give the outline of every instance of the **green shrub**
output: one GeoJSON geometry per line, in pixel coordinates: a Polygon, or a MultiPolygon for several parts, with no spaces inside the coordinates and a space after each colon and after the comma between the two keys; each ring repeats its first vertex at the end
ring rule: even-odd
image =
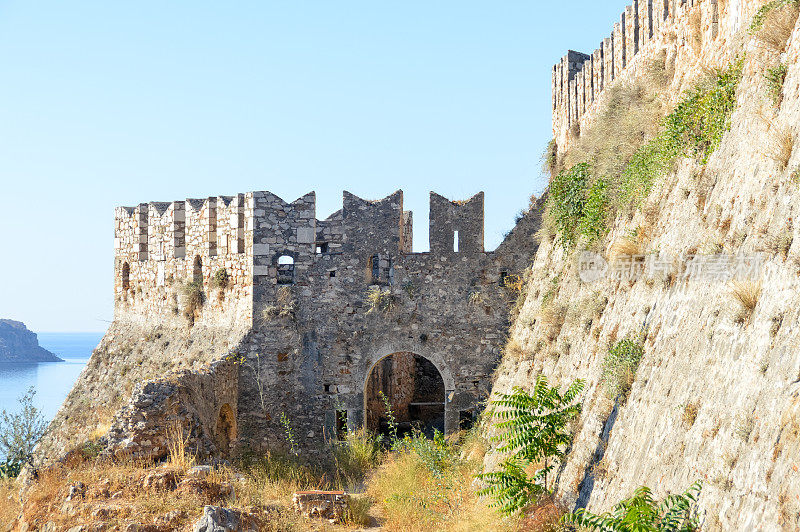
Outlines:
{"type": "Polygon", "coordinates": [[[503,513],[509,515],[516,513],[549,489],[547,481],[548,474],[555,468],[553,462],[560,462],[564,456],[564,448],[571,442],[572,436],[567,427],[568,423],[581,412],[581,404],[575,401],[584,388],[584,382],[580,379],[575,380],[562,395],[556,387],[549,387],[546,377],[540,375],[537,379],[533,391],[529,393],[519,388],[514,388],[511,394],[498,394],[498,399],[492,401],[490,416],[500,421],[494,427],[500,432],[494,439],[501,442],[497,450],[509,455],[500,465],[499,470],[477,475],[486,485],[479,493],[490,496],[494,501],[493,505],[503,513]],[[529,479],[525,472],[526,468],[535,464],[544,464],[529,479]]]}
{"type": "Polygon", "coordinates": [[[744,59],[740,58],[731,64],[727,69],[718,71],[710,82],[701,84],[692,90],[665,119],[665,145],[666,155],[698,156],[702,164],[706,163],[711,154],[715,151],[721,142],[723,136],[730,128],[730,117],[735,107],[736,99],[736,90],[741,79],[744,59]]]}
{"type": "Polygon", "coordinates": [[[644,486],[636,489],[632,497],[619,503],[609,512],[599,515],[580,509],[563,517],[562,522],[588,528],[590,530],[624,532],[655,532],[659,531],[670,532],[690,532],[699,531],[701,524],[696,510],[696,506],[703,484],[697,480],[683,494],[669,495],[659,504],[654,500],[650,489],[644,486]]]}
{"type": "Polygon", "coordinates": [[[17,464],[24,464],[31,461],[34,448],[45,432],[47,425],[47,421],[33,402],[36,392],[35,387],[30,387],[18,400],[20,411],[16,413],[8,413],[4,408],[0,414],[0,451],[6,458],[5,467],[7,471],[14,471],[17,464]]]}
{"type": "Polygon", "coordinates": [[[779,105],[782,99],[783,89],[784,82],[788,71],[788,66],[784,64],[780,64],[776,67],[768,69],[765,75],[767,82],[767,90],[775,105],[779,105]]]}
{"type": "Polygon", "coordinates": [[[421,464],[436,478],[440,478],[450,469],[456,465],[459,459],[457,448],[449,444],[445,439],[444,434],[435,429],[431,440],[421,432],[416,430],[410,435],[406,435],[399,445],[400,448],[409,451],[414,452],[417,456],[421,464]]]}
{"type": "Polygon", "coordinates": [[[580,217],[578,232],[583,237],[589,242],[597,241],[607,232],[607,226],[606,222],[608,215],[608,183],[604,178],[599,178],[592,184],[587,192],[586,200],[581,218],[580,217]]]}
{"type": "Polygon", "coordinates": [[[587,193],[591,185],[592,173],[588,163],[580,163],[560,173],[554,177],[550,185],[548,202],[550,209],[550,214],[554,219],[556,227],[561,237],[562,245],[566,248],[572,247],[577,240],[579,223],[582,217],[587,200],[587,193]]]}
{"type": "Polygon", "coordinates": [[[616,342],[610,349],[604,360],[602,370],[602,380],[611,396],[625,399],[633,383],[638,366],[644,354],[644,347],[640,342],[627,338],[616,342]]]}
{"type": "Polygon", "coordinates": [[[212,277],[211,282],[211,287],[224,290],[229,285],[230,279],[227,271],[225,268],[217,269],[212,277]]]}

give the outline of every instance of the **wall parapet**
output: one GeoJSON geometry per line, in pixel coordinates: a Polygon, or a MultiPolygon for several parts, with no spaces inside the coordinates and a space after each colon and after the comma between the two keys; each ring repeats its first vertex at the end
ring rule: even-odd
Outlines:
{"type": "Polygon", "coordinates": [[[619,21],[614,23],[611,34],[600,42],[599,47],[589,54],[570,50],[552,67],[551,76],[553,137],[561,153],[580,132],[580,127],[590,121],[601,99],[612,85],[637,75],[644,57],[655,59],[655,51],[672,44],[676,50],[693,46],[691,34],[709,48],[698,45],[694,59],[717,56],[733,35],[741,29],[745,14],[752,14],[763,1],[745,0],[721,4],[718,0],[634,0],[620,15],[619,21]]]}

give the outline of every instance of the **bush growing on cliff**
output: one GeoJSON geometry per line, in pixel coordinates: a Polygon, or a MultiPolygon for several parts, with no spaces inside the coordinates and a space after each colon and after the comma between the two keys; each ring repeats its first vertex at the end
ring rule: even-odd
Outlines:
{"type": "Polygon", "coordinates": [[[617,342],[611,347],[603,362],[602,375],[602,380],[611,396],[620,398],[621,402],[625,400],[635,379],[636,370],[644,354],[644,349],[642,343],[633,339],[627,338],[617,342]]]}
{"type": "Polygon", "coordinates": [[[562,395],[558,388],[549,386],[546,377],[539,375],[531,393],[515,387],[511,394],[498,394],[498,399],[491,402],[492,408],[488,415],[500,421],[493,426],[500,432],[494,439],[501,442],[497,450],[502,453],[508,453],[508,457],[501,463],[498,470],[480,474],[475,477],[487,485],[478,493],[490,496],[494,501],[493,505],[506,515],[511,515],[519,511],[549,490],[548,475],[554,468],[554,463],[563,459],[565,447],[571,442],[572,437],[567,425],[581,412],[581,404],[575,401],[584,388],[584,382],[580,379],[575,380],[562,395]],[[531,467],[537,467],[536,473],[529,477],[526,470],[531,467]]]}
{"type": "Polygon", "coordinates": [[[591,240],[604,231],[605,209],[607,197],[606,193],[607,183],[601,179],[594,182],[592,169],[588,163],[580,163],[560,173],[554,177],[550,185],[548,202],[549,206],[549,214],[553,219],[564,248],[568,249],[574,246],[580,236],[584,236],[591,240]]]}
{"type": "Polygon", "coordinates": [[[31,461],[34,447],[45,433],[47,422],[39,410],[33,403],[36,392],[35,387],[30,387],[18,400],[20,411],[16,413],[9,413],[4,409],[0,414],[0,452],[5,456],[6,462],[5,468],[7,472],[18,472],[17,465],[23,465],[31,461]]]}
{"type": "Polygon", "coordinates": [[[765,76],[767,83],[767,90],[770,97],[776,106],[780,105],[782,99],[784,82],[788,71],[788,66],[784,64],[780,64],[776,67],[767,69],[765,76]]]}
{"type": "Polygon", "coordinates": [[[750,33],[769,48],[777,52],[783,51],[797,21],[800,5],[800,0],[772,0],[761,7],[751,21],[750,33]]]}
{"type": "Polygon", "coordinates": [[[703,484],[697,480],[684,493],[668,495],[661,503],[656,502],[650,489],[644,486],[636,489],[631,497],[615,505],[611,512],[598,515],[582,509],[563,517],[563,522],[603,532],[694,532],[700,530],[700,521],[696,510],[696,506],[703,484]]]}

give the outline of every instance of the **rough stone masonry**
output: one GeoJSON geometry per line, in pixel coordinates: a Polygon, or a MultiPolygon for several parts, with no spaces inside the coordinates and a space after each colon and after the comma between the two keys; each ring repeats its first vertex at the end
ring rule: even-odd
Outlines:
{"type": "MultiPolygon", "coordinates": [[[[539,204],[524,216],[493,253],[484,250],[484,193],[464,201],[452,201],[432,192],[430,198],[430,252],[412,253],[412,213],[404,210],[402,190],[379,201],[368,201],[344,191],[342,208],[324,220],[317,220],[313,191],[289,204],[269,191],[117,208],[115,223],[115,320],[56,420],[41,449],[53,456],[105,431],[111,451],[158,458],[166,453],[166,428],[175,420],[190,434],[201,453],[227,455],[237,447],[259,450],[286,442],[281,417],[288,418],[297,443],[311,451],[327,440],[364,423],[368,403],[374,412],[378,392],[405,391],[397,400],[401,421],[416,422],[451,432],[471,423],[491,387],[490,376],[499,360],[508,328],[509,304],[517,297],[509,281],[529,264],[536,249],[533,236],[539,225],[539,204]],[[108,413],[105,423],[89,421],[78,411],[86,408],[108,413]],[[392,376],[392,368],[406,368],[392,376]]],[[[369,417],[372,430],[381,428],[380,414],[369,417]]]]}

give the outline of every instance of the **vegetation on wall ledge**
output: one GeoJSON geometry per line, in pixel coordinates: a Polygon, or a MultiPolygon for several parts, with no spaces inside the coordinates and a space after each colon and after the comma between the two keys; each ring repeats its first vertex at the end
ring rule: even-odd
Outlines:
{"type": "Polygon", "coordinates": [[[580,239],[590,244],[601,239],[618,211],[627,207],[637,207],[648,194],[656,180],[666,175],[679,157],[693,157],[701,164],[706,164],[710,156],[719,146],[725,133],[730,129],[730,118],[736,104],[736,90],[741,79],[744,58],[740,58],[688,92],[676,108],[663,119],[660,132],[637,149],[618,172],[614,170],[614,164],[603,162],[604,155],[595,153],[582,154],[585,160],[573,165],[554,176],[550,184],[547,215],[559,232],[562,245],[565,249],[572,249],[580,239]]]}

